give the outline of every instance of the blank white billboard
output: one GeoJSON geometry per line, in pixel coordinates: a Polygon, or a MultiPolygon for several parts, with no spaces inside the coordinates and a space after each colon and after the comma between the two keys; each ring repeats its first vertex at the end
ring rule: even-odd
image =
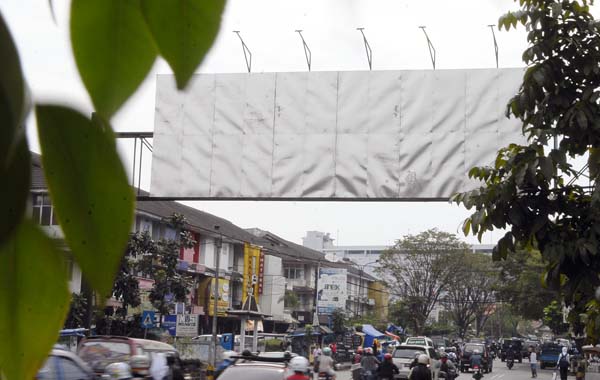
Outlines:
{"type": "Polygon", "coordinates": [[[512,142],[524,142],[519,121],[505,118],[506,103],[517,91],[523,77],[523,69],[475,69],[471,70],[318,72],[227,74],[197,74],[185,92],[177,92],[173,75],[158,75],[151,185],[151,196],[191,198],[271,198],[377,199],[420,200],[447,198],[456,192],[468,190],[478,185],[466,176],[472,166],[492,163],[498,149],[512,142]]]}

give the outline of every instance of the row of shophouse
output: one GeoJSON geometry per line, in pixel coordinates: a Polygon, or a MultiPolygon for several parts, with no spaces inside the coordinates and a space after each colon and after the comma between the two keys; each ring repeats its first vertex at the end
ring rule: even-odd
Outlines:
{"type": "MultiPolygon", "coordinates": [[[[321,325],[329,323],[329,314],[315,313],[320,268],[339,268],[346,276],[346,293],[340,301],[345,305],[345,311],[352,316],[360,316],[373,311],[383,319],[387,315],[388,293],[376,279],[351,262],[329,262],[324,253],[299,245],[281,238],[274,233],[257,228],[244,229],[224,219],[177,202],[169,201],[138,201],[135,210],[135,221],[131,232],[148,232],[153,239],[177,239],[177,233],[165,219],[176,213],[183,215],[186,220],[185,229],[191,233],[196,243],[192,248],[180,250],[178,269],[193,277],[188,299],[183,305],[174,306],[174,312],[196,314],[200,316],[199,334],[211,331],[213,308],[208,306],[207,298],[200,295],[203,285],[213,280],[217,272],[215,265],[217,242],[221,242],[218,286],[228,291],[220,297],[219,303],[228,309],[241,309],[245,296],[245,287],[251,280],[260,284],[256,297],[261,312],[267,315],[263,323],[263,331],[268,332],[283,332],[294,325],[315,324],[317,316],[321,325]],[[261,272],[249,274],[245,269],[245,258],[251,252],[259,252],[261,272]],[[285,291],[294,293],[298,301],[292,309],[285,304],[285,291]],[[260,276],[251,279],[247,276],[260,276]]],[[[32,154],[32,178],[30,211],[33,219],[38,222],[51,237],[60,240],[63,236],[56,220],[38,155],[32,154]]],[[[153,309],[147,295],[152,286],[151,279],[138,278],[143,303],[138,308],[128,311],[132,314],[153,309]]],[[[223,332],[239,331],[239,323],[234,316],[218,312],[218,331],[223,332]]],[[[73,293],[81,292],[82,275],[77,265],[71,261],[70,267],[71,273],[70,288],[73,293]]],[[[111,304],[118,305],[118,300],[113,299],[111,304]]]]}

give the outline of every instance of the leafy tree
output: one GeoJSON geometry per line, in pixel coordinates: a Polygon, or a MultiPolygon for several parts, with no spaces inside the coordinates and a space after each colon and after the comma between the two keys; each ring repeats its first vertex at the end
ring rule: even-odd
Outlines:
{"type": "Polygon", "coordinates": [[[589,11],[589,0],[520,0],[521,10],[510,12],[500,18],[498,25],[507,29],[520,23],[526,27],[529,46],[523,53],[523,59],[527,66],[519,92],[508,102],[507,115],[517,118],[528,141],[525,145],[512,144],[500,150],[493,167],[475,167],[468,174],[484,183],[480,188],[453,196],[454,201],[474,211],[462,226],[466,235],[471,232],[481,237],[484,232],[499,229],[508,230],[494,248],[494,257],[501,260],[521,246],[530,251],[538,248],[546,265],[545,282],[553,288],[562,290],[567,304],[573,306],[584,305],[593,298],[593,292],[599,285],[600,260],[596,254],[600,241],[600,188],[597,181],[600,165],[600,105],[598,101],[600,94],[600,39],[599,26],[589,11]],[[583,184],[576,180],[581,171],[573,165],[577,158],[587,161],[590,180],[583,184]]]}
{"type": "Polygon", "coordinates": [[[543,320],[545,325],[549,327],[555,335],[560,335],[566,332],[568,328],[568,324],[564,323],[563,318],[563,313],[562,306],[556,301],[552,301],[548,306],[544,308],[544,315],[543,320]]]}
{"type": "Polygon", "coordinates": [[[559,296],[558,292],[543,286],[542,279],[542,274],[544,271],[544,265],[539,251],[531,251],[517,250],[515,254],[511,255],[499,263],[500,269],[499,280],[496,286],[496,291],[498,299],[511,306],[514,312],[525,319],[534,320],[541,320],[544,315],[544,308],[559,296]]]}
{"type": "Polygon", "coordinates": [[[279,298],[278,302],[284,302],[284,307],[290,310],[295,310],[299,305],[300,304],[299,299],[295,292],[291,290],[286,289],[284,295],[279,298]]]}
{"type": "Polygon", "coordinates": [[[7,24],[0,13],[0,54],[2,61],[0,80],[0,181],[5,186],[0,202],[0,275],[4,285],[0,287],[0,376],[8,380],[33,378],[45,359],[68,313],[69,295],[63,252],[44,233],[25,216],[30,184],[31,165],[25,123],[30,111],[34,108],[44,171],[59,222],[69,248],[90,285],[102,296],[110,295],[133,220],[134,195],[116,149],[114,136],[110,123],[112,117],[135,91],[147,75],[157,57],[162,56],[174,71],[178,89],[184,88],[216,37],[225,1],[175,0],[167,6],[160,0],[129,1],[113,0],[73,0],[70,5],[70,43],[77,68],[96,112],[91,118],[74,109],[60,105],[65,103],[63,99],[54,99],[50,104],[37,104],[29,95],[18,52],[7,24]]]}
{"type": "Polygon", "coordinates": [[[84,327],[86,318],[87,310],[87,300],[84,295],[76,293],[72,293],[71,303],[64,326],[67,329],[71,329],[84,327]]]}
{"type": "Polygon", "coordinates": [[[474,322],[476,326],[476,335],[478,335],[489,315],[488,311],[494,300],[494,287],[496,280],[496,272],[491,269],[491,261],[487,256],[473,253],[463,253],[452,255],[454,273],[444,293],[443,303],[456,327],[458,336],[462,338],[466,336],[469,326],[474,322]]]}
{"type": "Polygon", "coordinates": [[[342,333],[346,331],[347,319],[346,312],[342,309],[339,308],[334,310],[331,316],[332,326],[334,333],[342,333]]]}
{"type": "Polygon", "coordinates": [[[390,249],[382,253],[380,257],[380,267],[378,271],[391,291],[403,299],[410,312],[411,326],[416,334],[420,334],[429,315],[442,296],[453,275],[454,268],[452,259],[453,255],[462,254],[469,251],[469,246],[465,243],[458,240],[455,235],[434,229],[415,235],[406,235],[401,239],[390,249]]]}
{"type": "Polygon", "coordinates": [[[402,327],[406,330],[408,326],[412,324],[412,318],[410,309],[408,303],[403,300],[396,300],[398,301],[391,302],[389,306],[389,310],[388,314],[389,316],[389,320],[394,324],[402,327]]]}

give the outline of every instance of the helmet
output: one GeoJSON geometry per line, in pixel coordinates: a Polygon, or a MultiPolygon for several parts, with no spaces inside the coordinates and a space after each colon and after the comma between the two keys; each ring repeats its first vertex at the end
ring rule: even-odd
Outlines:
{"type": "Polygon", "coordinates": [[[113,363],[106,366],[105,371],[111,380],[130,379],[132,378],[131,370],[129,364],[122,362],[116,362],[118,363],[113,363]]]}
{"type": "Polygon", "coordinates": [[[326,347],[322,349],[322,354],[326,356],[331,356],[332,352],[331,348],[327,347],[326,347]]]}
{"type": "Polygon", "coordinates": [[[309,365],[309,361],[304,357],[301,356],[297,356],[290,360],[289,365],[290,369],[295,372],[299,372],[306,373],[308,370],[309,365]]]}
{"type": "Polygon", "coordinates": [[[429,364],[429,358],[428,356],[424,354],[420,354],[418,358],[418,363],[421,364],[429,364]]]}
{"type": "Polygon", "coordinates": [[[480,351],[477,349],[476,348],[473,352],[473,354],[480,354],[480,351]]]}
{"type": "Polygon", "coordinates": [[[228,350],[222,353],[223,360],[231,360],[232,355],[233,356],[235,356],[238,354],[234,351],[228,350]]]}
{"type": "Polygon", "coordinates": [[[363,352],[363,348],[362,347],[358,347],[356,352],[360,354],[364,353],[363,352]]]}
{"type": "Polygon", "coordinates": [[[386,360],[388,360],[392,359],[392,355],[390,353],[386,353],[384,356],[385,361],[386,360]]]}
{"type": "Polygon", "coordinates": [[[423,353],[419,351],[416,351],[414,354],[414,358],[416,359],[420,358],[418,357],[423,353]]]}
{"type": "Polygon", "coordinates": [[[373,349],[371,347],[367,347],[366,349],[365,347],[365,353],[368,355],[372,355],[373,353],[373,349]]]}
{"type": "Polygon", "coordinates": [[[448,353],[447,355],[444,351],[442,354],[441,352],[441,358],[443,359],[444,358],[448,358],[448,353]]]}

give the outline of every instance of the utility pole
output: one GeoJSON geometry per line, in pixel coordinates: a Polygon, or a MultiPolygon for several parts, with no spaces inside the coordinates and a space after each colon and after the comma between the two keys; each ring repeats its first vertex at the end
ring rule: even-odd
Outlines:
{"type": "Polygon", "coordinates": [[[318,311],[317,307],[318,291],[318,281],[320,269],[320,260],[318,260],[315,275],[315,279],[314,288],[315,286],[314,294],[313,307],[314,311],[313,315],[313,319],[312,323],[313,325],[318,324],[318,311]]]}
{"type": "MultiPolygon", "coordinates": [[[[213,351],[211,359],[213,370],[216,368],[216,356],[218,344],[217,331],[217,324],[218,320],[217,315],[219,288],[219,274],[220,258],[222,242],[222,237],[219,235],[215,240],[215,276],[213,282],[213,298],[214,296],[213,305],[212,334],[213,342],[213,351]]],[[[219,232],[220,226],[215,224],[214,229],[215,231],[219,232]]]]}

